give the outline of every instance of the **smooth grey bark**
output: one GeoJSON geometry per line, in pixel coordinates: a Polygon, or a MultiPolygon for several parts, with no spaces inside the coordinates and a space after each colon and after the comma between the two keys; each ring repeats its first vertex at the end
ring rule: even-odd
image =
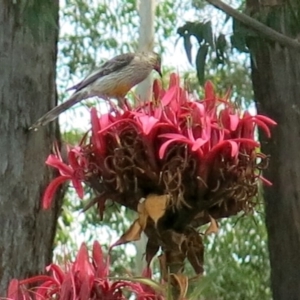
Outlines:
{"type": "Polygon", "coordinates": [[[45,266],[51,262],[53,242],[58,214],[59,206],[59,199],[50,211],[41,211],[41,199],[45,188],[53,176],[53,172],[46,167],[44,162],[51,150],[53,142],[59,138],[56,124],[35,132],[28,132],[27,128],[44,113],[56,104],[55,70],[56,64],[58,29],[58,0],[19,1],[5,0],[0,0],[0,296],[5,296],[7,285],[10,279],[15,278],[19,279],[40,273],[44,270],[45,266]],[[47,5],[51,8],[47,13],[47,5]]]}

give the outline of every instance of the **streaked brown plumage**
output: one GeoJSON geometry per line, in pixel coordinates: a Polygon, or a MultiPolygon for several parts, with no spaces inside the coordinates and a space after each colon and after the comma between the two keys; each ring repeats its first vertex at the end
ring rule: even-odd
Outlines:
{"type": "Polygon", "coordinates": [[[69,90],[75,90],[74,94],[65,102],[55,107],[43,116],[28,129],[34,129],[47,124],[57,118],[60,114],[79,102],[90,97],[98,96],[104,99],[115,98],[121,103],[128,91],[133,87],[145,79],[150,74],[152,70],[156,70],[161,76],[161,61],[159,55],[153,52],[149,52],[145,53],[132,53],[122,54],[117,56],[103,64],[99,69],[92,73],[79,83],[68,89],[69,90]]]}

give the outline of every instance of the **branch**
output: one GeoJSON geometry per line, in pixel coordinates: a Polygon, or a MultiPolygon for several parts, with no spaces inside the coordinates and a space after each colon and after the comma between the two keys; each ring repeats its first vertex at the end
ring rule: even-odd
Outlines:
{"type": "Polygon", "coordinates": [[[287,46],[296,50],[300,51],[300,43],[299,43],[291,38],[276,31],[267,26],[251,17],[245,14],[238,11],[230,6],[219,0],[205,0],[212,5],[224,12],[230,16],[244,24],[246,26],[259,33],[263,35],[267,38],[284,46],[287,46]]]}

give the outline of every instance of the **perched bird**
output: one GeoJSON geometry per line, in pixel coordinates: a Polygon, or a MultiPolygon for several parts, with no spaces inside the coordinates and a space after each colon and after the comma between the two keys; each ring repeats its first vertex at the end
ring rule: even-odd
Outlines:
{"type": "Polygon", "coordinates": [[[150,74],[152,70],[156,70],[162,77],[161,68],[161,60],[159,55],[154,52],[143,52],[139,53],[128,53],[119,55],[106,62],[99,68],[88,76],[82,81],[67,90],[75,90],[72,96],[65,102],[55,107],[43,116],[28,129],[34,129],[47,124],[57,118],[60,114],[79,102],[90,97],[98,96],[104,99],[115,98],[122,104],[125,96],[129,91],[133,87],[144,80],[150,74]]]}

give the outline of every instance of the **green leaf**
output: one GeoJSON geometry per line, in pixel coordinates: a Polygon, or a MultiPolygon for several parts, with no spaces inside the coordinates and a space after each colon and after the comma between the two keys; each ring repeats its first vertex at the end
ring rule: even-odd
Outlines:
{"type": "Polygon", "coordinates": [[[204,23],[202,27],[203,37],[203,38],[207,44],[209,44],[212,48],[214,47],[213,34],[211,21],[207,21],[209,22],[204,23]]]}
{"type": "Polygon", "coordinates": [[[248,49],[246,44],[246,40],[245,37],[237,34],[233,34],[230,39],[231,41],[232,47],[236,49],[241,52],[245,52],[248,53],[248,49]]]}
{"type": "Polygon", "coordinates": [[[204,38],[203,36],[204,24],[205,23],[193,23],[193,26],[191,28],[191,34],[195,36],[199,44],[199,46],[202,42],[204,38]]]}
{"type": "Polygon", "coordinates": [[[254,31],[247,28],[240,22],[236,20],[233,20],[233,26],[232,24],[233,30],[233,35],[231,36],[231,40],[232,46],[241,52],[245,52],[247,53],[249,52],[248,49],[246,41],[247,41],[247,38],[257,36],[257,35],[254,31]]]}
{"type": "Polygon", "coordinates": [[[216,49],[216,58],[217,64],[222,64],[225,62],[226,58],[226,51],[228,47],[227,46],[227,42],[224,34],[220,34],[216,39],[215,45],[216,49]]]}
{"type": "Polygon", "coordinates": [[[200,84],[202,85],[204,84],[205,76],[205,64],[209,46],[205,44],[199,48],[196,58],[196,61],[197,77],[200,84]]]}
{"type": "Polygon", "coordinates": [[[191,52],[192,46],[190,36],[191,35],[187,34],[183,36],[184,42],[184,46],[188,60],[189,60],[190,64],[192,64],[191,52]]]}

